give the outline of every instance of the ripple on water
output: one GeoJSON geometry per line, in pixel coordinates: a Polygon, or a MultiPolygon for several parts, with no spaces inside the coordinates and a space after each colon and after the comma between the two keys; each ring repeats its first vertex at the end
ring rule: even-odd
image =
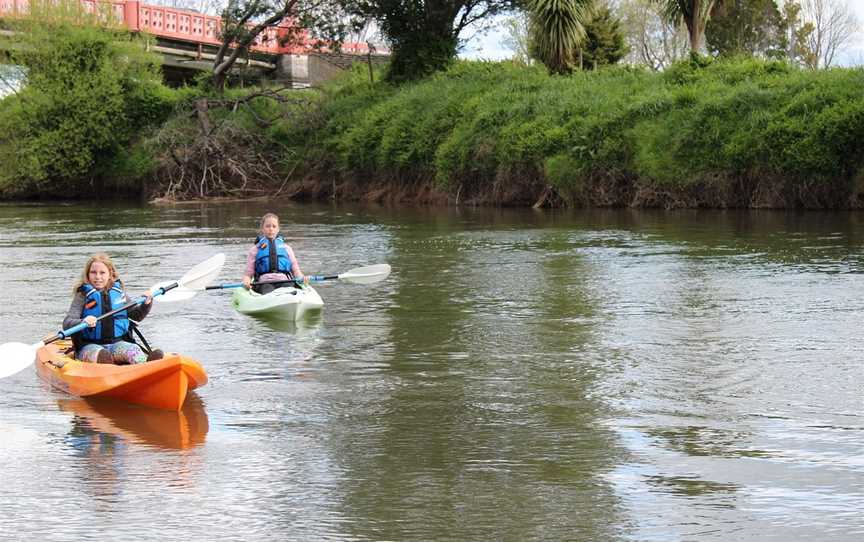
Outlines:
{"type": "Polygon", "coordinates": [[[858,215],[749,212],[529,211],[468,209],[426,210],[304,205],[277,202],[163,207],[63,205],[0,205],[0,242],[6,266],[2,340],[31,342],[56,328],[68,306],[71,287],[91,251],[110,251],[133,293],[183,272],[218,251],[229,257],[218,281],[237,281],[244,266],[243,253],[263,211],[277,210],[305,271],[331,273],[381,261],[392,264],[394,273],[379,285],[320,285],[326,305],[319,321],[284,324],[251,319],[232,311],[226,292],[208,292],[180,305],[157,304],[143,329],[158,346],[186,353],[204,363],[211,380],[198,394],[208,427],[203,439],[171,444],[116,414],[105,415],[63,402],[63,395],[45,389],[30,371],[3,380],[0,467],[7,494],[0,532],[48,540],[85,539],[100,531],[122,540],[165,536],[201,541],[241,536],[249,540],[860,540],[862,529],[862,354],[860,324],[864,295],[858,215]]]}

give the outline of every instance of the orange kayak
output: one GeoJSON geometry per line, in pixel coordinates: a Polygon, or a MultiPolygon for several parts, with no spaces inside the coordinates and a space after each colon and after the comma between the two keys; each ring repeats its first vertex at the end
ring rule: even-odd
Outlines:
{"type": "Polygon", "coordinates": [[[80,397],[108,397],[146,406],[171,410],[181,410],[188,391],[206,384],[208,379],[204,370],[198,362],[178,354],[167,354],[163,359],[139,364],[123,366],[82,362],[74,359],[63,353],[72,346],[70,341],[58,341],[37,350],[36,369],[40,377],[54,387],[80,397]]]}

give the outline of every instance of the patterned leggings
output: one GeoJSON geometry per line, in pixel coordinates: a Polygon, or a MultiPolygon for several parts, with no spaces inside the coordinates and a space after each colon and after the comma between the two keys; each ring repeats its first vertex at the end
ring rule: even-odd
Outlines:
{"type": "Polygon", "coordinates": [[[106,345],[92,344],[88,344],[82,347],[77,353],[77,359],[88,362],[96,362],[100,350],[106,350],[112,354],[115,363],[126,364],[142,363],[147,361],[147,354],[136,344],[124,341],[120,341],[115,343],[106,345]]]}

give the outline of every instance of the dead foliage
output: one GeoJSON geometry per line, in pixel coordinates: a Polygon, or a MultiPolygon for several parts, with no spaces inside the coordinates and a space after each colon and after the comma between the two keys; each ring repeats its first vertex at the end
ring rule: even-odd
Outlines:
{"type": "Polygon", "coordinates": [[[197,122],[181,122],[164,128],[154,138],[153,145],[162,150],[159,156],[155,185],[151,190],[150,197],[162,201],[179,201],[192,199],[250,197],[262,196],[277,197],[284,195],[294,172],[293,167],[285,165],[292,151],[288,148],[276,145],[263,134],[273,123],[294,114],[297,108],[277,108],[279,113],[272,117],[266,117],[249,105],[256,99],[269,99],[285,104],[297,105],[310,100],[304,97],[287,95],[288,89],[259,91],[236,99],[201,98],[189,105],[188,116],[197,122]],[[242,108],[247,117],[252,119],[257,129],[252,130],[238,123],[233,115],[242,108]]]}

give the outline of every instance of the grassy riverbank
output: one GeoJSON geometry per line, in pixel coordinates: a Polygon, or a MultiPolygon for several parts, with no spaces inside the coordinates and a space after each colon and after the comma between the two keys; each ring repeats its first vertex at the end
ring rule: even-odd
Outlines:
{"type": "Polygon", "coordinates": [[[94,192],[119,189],[131,195],[174,199],[264,196],[353,199],[425,203],[572,206],[850,208],[864,207],[864,71],[857,69],[806,71],[781,63],[748,59],[719,62],[695,59],[658,73],[622,67],[561,77],[508,63],[462,62],[427,80],[398,87],[369,81],[366,70],[357,70],[322,91],[293,91],[253,97],[261,89],[235,89],[220,97],[196,88],[169,89],[155,79],[155,58],[87,32],[67,42],[68,63],[86,62],[87,72],[65,70],[56,54],[43,56],[44,68],[30,70],[31,85],[0,102],[0,197],[91,197],[94,192]],[[137,60],[125,70],[112,69],[123,55],[137,60]]]}
{"type": "Polygon", "coordinates": [[[463,63],[429,80],[404,87],[371,86],[360,78],[331,89],[300,137],[309,144],[299,156],[319,174],[372,185],[387,181],[433,186],[455,200],[511,204],[616,205],[676,207],[784,207],[837,208],[860,207],[864,180],[860,176],[864,146],[864,70],[803,71],[782,63],[748,59],[725,62],[684,62],[661,74],[623,68],[551,78],[540,69],[488,63],[463,63]]]}

